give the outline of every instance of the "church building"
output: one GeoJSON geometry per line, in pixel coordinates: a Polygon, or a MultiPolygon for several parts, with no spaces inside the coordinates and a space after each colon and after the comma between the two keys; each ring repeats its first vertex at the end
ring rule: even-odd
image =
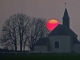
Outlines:
{"type": "Polygon", "coordinates": [[[80,53],[80,43],[77,38],[78,37],[77,34],[70,29],[70,17],[69,17],[67,9],[65,8],[64,14],[62,20],[63,20],[63,24],[60,24],[53,30],[47,35],[49,36],[45,38],[41,38],[34,44],[33,49],[34,52],[39,52],[46,53],[44,52],[53,53],[80,53]]]}

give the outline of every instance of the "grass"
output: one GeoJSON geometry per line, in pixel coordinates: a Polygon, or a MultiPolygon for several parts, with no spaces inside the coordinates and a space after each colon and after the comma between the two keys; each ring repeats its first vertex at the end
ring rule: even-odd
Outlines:
{"type": "Polygon", "coordinates": [[[80,60],[80,54],[6,54],[4,55],[0,55],[0,60],[2,59],[2,60],[6,59],[4,60],[80,60]]]}

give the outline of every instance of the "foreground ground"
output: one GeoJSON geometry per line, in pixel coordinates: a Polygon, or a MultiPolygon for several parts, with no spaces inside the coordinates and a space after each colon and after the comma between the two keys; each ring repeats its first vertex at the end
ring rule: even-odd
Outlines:
{"type": "Polygon", "coordinates": [[[3,59],[8,60],[80,60],[80,54],[6,54],[2,55],[1,53],[0,58],[0,60],[5,60],[3,59]]]}

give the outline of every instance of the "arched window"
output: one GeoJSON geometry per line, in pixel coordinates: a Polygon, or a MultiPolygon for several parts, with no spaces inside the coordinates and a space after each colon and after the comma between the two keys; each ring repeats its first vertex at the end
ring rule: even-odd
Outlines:
{"type": "Polygon", "coordinates": [[[55,48],[59,48],[59,42],[57,40],[55,43],[55,48]]]}

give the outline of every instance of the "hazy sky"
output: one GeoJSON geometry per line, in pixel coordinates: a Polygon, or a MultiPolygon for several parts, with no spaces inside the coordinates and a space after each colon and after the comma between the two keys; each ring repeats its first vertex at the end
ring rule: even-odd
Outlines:
{"type": "Polygon", "coordinates": [[[79,39],[80,39],[80,0],[0,0],[0,31],[2,26],[3,25],[7,18],[8,18],[12,15],[18,13],[23,13],[29,16],[33,17],[37,17],[38,18],[39,17],[44,18],[48,20],[48,19],[55,18],[59,20],[60,22],[61,23],[62,23],[62,19],[65,7],[65,1],[67,4],[67,8],[70,18],[70,26],[73,31],[77,34],[79,39]]]}

